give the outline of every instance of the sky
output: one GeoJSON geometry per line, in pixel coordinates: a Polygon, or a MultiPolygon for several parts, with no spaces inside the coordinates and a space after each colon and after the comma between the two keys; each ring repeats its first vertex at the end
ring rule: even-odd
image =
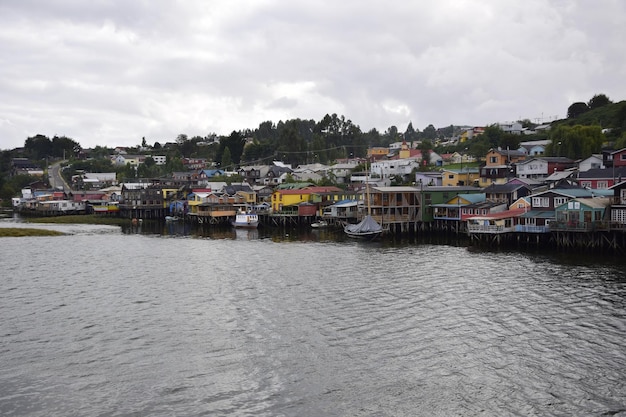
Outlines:
{"type": "Polygon", "coordinates": [[[480,126],[526,119],[539,123],[564,118],[572,102],[587,102],[596,94],[605,94],[614,102],[626,99],[626,23],[626,0],[443,0],[431,1],[381,0],[246,0],[0,0],[0,150],[23,146],[26,139],[37,134],[71,137],[85,148],[97,146],[138,146],[144,137],[147,143],[175,141],[179,134],[204,136],[256,128],[264,121],[278,122],[298,118],[319,121],[327,114],[342,115],[365,132],[375,128],[382,133],[393,125],[403,132],[410,121],[415,129],[456,125],[480,126]]]}

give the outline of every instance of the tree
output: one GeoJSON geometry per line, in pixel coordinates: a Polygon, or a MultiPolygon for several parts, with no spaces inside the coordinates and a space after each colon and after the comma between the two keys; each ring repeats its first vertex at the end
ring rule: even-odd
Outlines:
{"type": "Polygon", "coordinates": [[[404,139],[409,143],[410,143],[417,140],[418,138],[418,134],[413,127],[412,122],[409,122],[409,123],[406,130],[404,134],[404,139]]]}
{"type": "Polygon", "coordinates": [[[589,111],[589,107],[586,103],[582,102],[576,102],[574,103],[568,107],[567,114],[567,118],[569,119],[578,117],[583,114],[589,111]]]}
{"type": "Polygon", "coordinates": [[[551,131],[550,136],[551,143],[547,146],[546,151],[547,155],[560,156],[564,156],[574,160],[586,158],[595,153],[600,153],[604,137],[600,126],[587,126],[577,125],[573,126],[561,125],[551,131]]]}
{"type": "Polygon", "coordinates": [[[433,147],[433,143],[429,140],[427,139],[425,140],[424,140],[419,144],[418,149],[420,149],[422,156],[421,166],[426,166],[430,164],[430,153],[433,147]]]}
{"type": "Polygon", "coordinates": [[[234,131],[227,137],[221,138],[217,158],[217,162],[220,162],[222,167],[225,167],[232,164],[239,164],[243,153],[245,142],[243,135],[240,132],[234,131]],[[223,159],[225,159],[223,155],[226,149],[228,147],[230,155],[229,157],[230,161],[226,164],[223,159]]]}
{"type": "Polygon", "coordinates": [[[394,124],[387,129],[383,135],[386,139],[386,145],[396,142],[400,139],[400,136],[397,128],[394,124]]]}
{"type": "Polygon", "coordinates": [[[437,131],[435,127],[431,124],[430,124],[423,130],[422,135],[422,139],[427,139],[432,141],[436,139],[437,133],[437,131]]]}
{"type": "Polygon", "coordinates": [[[188,139],[188,136],[185,134],[179,134],[176,140],[177,146],[180,152],[183,157],[189,157],[193,156],[196,149],[196,143],[188,139]]]}
{"type": "Polygon", "coordinates": [[[230,167],[232,172],[232,166],[231,168],[232,163],[231,152],[229,147],[225,147],[222,156],[221,161],[221,165],[222,169],[226,170],[230,167]]]}
{"type": "Polygon", "coordinates": [[[486,126],[483,133],[479,137],[484,140],[488,143],[489,148],[496,148],[500,147],[504,135],[504,131],[496,124],[491,124],[493,125],[486,126]]]}
{"type": "Polygon", "coordinates": [[[588,104],[588,108],[593,110],[594,109],[605,106],[612,103],[610,99],[604,94],[595,94],[590,100],[588,104]]]}
{"type": "Polygon", "coordinates": [[[27,138],[24,145],[24,149],[26,153],[30,158],[35,159],[43,159],[51,155],[52,151],[52,143],[48,137],[40,134],[27,138]]]}

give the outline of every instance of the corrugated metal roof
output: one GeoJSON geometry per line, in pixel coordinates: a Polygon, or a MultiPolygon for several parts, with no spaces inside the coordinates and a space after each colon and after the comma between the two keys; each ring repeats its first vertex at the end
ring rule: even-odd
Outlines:
{"type": "Polygon", "coordinates": [[[391,186],[387,187],[377,186],[371,189],[376,190],[382,192],[418,192],[420,188],[409,186],[391,186]]]}
{"type": "Polygon", "coordinates": [[[578,202],[583,205],[585,205],[591,208],[604,208],[608,207],[611,203],[611,198],[599,197],[597,198],[577,198],[572,200],[557,207],[560,208],[565,206],[572,202],[578,202]]]}
{"type": "Polygon", "coordinates": [[[553,211],[545,211],[533,210],[524,213],[518,217],[525,218],[538,218],[551,219],[555,218],[555,212],[553,211]]]}

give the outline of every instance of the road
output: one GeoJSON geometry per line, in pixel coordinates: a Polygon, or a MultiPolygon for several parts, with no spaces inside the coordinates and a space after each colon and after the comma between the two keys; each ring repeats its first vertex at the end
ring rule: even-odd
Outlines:
{"type": "Polygon", "coordinates": [[[60,190],[62,189],[64,192],[68,192],[72,191],[69,186],[63,178],[61,174],[61,164],[65,161],[61,161],[50,165],[48,171],[49,181],[52,188],[60,190]]]}

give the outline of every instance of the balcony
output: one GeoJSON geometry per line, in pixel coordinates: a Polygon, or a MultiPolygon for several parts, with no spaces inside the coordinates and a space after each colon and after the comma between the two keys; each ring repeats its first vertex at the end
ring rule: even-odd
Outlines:
{"type": "Polygon", "coordinates": [[[511,227],[502,225],[482,225],[468,224],[467,229],[468,233],[473,234],[500,234],[507,233],[515,231],[515,227],[511,227]]]}
{"type": "Polygon", "coordinates": [[[562,231],[585,232],[589,232],[601,230],[609,230],[610,226],[609,222],[596,221],[598,222],[585,222],[563,221],[550,222],[550,227],[552,231],[562,231]]]}

